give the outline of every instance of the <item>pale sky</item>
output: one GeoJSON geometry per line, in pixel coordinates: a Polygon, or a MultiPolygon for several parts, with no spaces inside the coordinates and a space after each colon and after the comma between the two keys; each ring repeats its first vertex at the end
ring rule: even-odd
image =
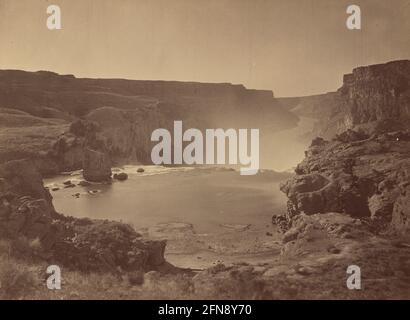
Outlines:
{"type": "Polygon", "coordinates": [[[300,96],[336,90],[341,84],[342,76],[356,66],[385,62],[398,59],[410,59],[410,0],[63,0],[0,0],[0,69],[46,70],[83,77],[174,80],[187,81],[240,83],[250,88],[273,90],[276,96],[300,96]],[[349,31],[346,27],[346,7],[351,4],[360,5],[362,12],[362,30],[349,31]],[[62,30],[49,31],[46,26],[46,7],[51,4],[60,5],[62,12],[62,30]]]}

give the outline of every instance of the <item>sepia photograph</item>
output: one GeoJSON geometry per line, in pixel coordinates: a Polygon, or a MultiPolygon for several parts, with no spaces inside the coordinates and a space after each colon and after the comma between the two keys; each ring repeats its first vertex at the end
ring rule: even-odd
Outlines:
{"type": "Polygon", "coordinates": [[[301,300],[410,300],[410,0],[0,0],[0,300],[111,300],[156,301],[155,305],[146,305],[158,319],[178,319],[211,316],[258,318],[252,301],[301,300]],[[187,303],[193,301],[202,301],[199,308],[187,303]]]}

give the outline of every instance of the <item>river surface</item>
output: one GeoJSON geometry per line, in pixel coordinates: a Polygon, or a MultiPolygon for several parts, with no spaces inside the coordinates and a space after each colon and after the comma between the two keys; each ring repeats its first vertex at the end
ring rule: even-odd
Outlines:
{"type": "Polygon", "coordinates": [[[151,227],[159,223],[180,222],[193,224],[198,232],[216,232],[224,229],[220,226],[226,224],[255,225],[264,225],[269,222],[273,213],[284,208],[285,197],[279,190],[279,183],[286,176],[270,171],[264,171],[254,176],[241,176],[238,171],[228,169],[206,168],[170,168],[151,166],[125,166],[113,170],[119,172],[126,172],[129,177],[126,181],[114,181],[110,184],[95,184],[85,187],[77,185],[83,179],[80,172],[59,176],[45,180],[45,184],[49,189],[60,188],[51,192],[56,210],[61,213],[77,217],[84,217],[119,220],[137,226],[151,227]],[[77,186],[73,188],[65,188],[64,183],[67,179],[77,186]],[[145,168],[143,173],[137,172],[138,168],[145,168]]]}
{"type": "Polygon", "coordinates": [[[150,166],[126,166],[113,169],[118,172],[126,172],[129,177],[126,181],[114,181],[110,184],[94,184],[84,187],[77,184],[83,179],[80,172],[59,176],[45,180],[45,184],[51,192],[56,210],[64,215],[121,221],[133,225],[138,232],[153,239],[167,239],[166,259],[174,265],[187,268],[202,269],[220,263],[230,264],[244,262],[266,263],[279,255],[279,237],[271,221],[273,215],[285,212],[286,196],[279,191],[279,182],[287,178],[290,174],[279,174],[272,171],[263,171],[254,176],[241,176],[237,170],[218,168],[169,168],[150,166]],[[68,180],[76,186],[66,189],[64,183],[68,180]],[[144,168],[144,173],[137,172],[138,168],[144,168]]]}

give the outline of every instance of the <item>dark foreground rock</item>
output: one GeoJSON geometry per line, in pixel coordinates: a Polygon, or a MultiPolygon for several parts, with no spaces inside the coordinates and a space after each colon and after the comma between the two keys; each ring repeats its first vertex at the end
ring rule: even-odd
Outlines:
{"type": "Polygon", "coordinates": [[[152,270],[165,263],[164,256],[166,241],[151,241],[143,238],[130,226],[119,222],[103,221],[65,217],[57,213],[52,205],[50,193],[43,187],[40,175],[34,170],[29,161],[21,160],[9,162],[0,167],[0,238],[6,239],[16,243],[25,243],[24,246],[17,246],[17,251],[21,250],[21,255],[26,258],[30,257],[69,268],[88,272],[95,271],[103,271],[114,272],[140,270],[152,270]]]}

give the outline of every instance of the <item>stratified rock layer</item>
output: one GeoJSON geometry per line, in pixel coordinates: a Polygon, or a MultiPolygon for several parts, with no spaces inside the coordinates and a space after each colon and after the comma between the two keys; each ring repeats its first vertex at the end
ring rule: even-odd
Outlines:
{"type": "Polygon", "coordinates": [[[81,169],[83,147],[89,147],[94,150],[107,152],[112,161],[151,163],[150,155],[153,144],[150,139],[152,131],[159,128],[171,128],[174,120],[180,120],[189,128],[264,128],[271,132],[295,126],[298,120],[297,116],[282,107],[274,97],[272,91],[258,90],[250,90],[241,85],[167,81],[149,81],[114,79],[82,79],[69,75],[61,75],[47,71],[31,72],[12,70],[0,70],[0,100],[2,104],[0,110],[0,163],[16,159],[29,157],[37,160],[36,165],[44,175],[50,175],[57,172],[81,169]],[[84,140],[89,140],[92,131],[105,146],[97,148],[91,144],[83,144],[84,140]],[[96,123],[98,128],[91,125],[84,125],[80,119],[96,123]],[[60,142],[53,149],[54,141],[60,142]],[[21,143],[18,149],[16,142],[21,143]]]}
{"type": "Polygon", "coordinates": [[[284,106],[299,115],[318,119],[312,135],[329,139],[349,129],[363,130],[370,134],[382,131],[386,132],[403,130],[407,128],[410,121],[410,60],[401,60],[386,63],[355,68],[351,74],[346,74],[343,79],[343,85],[338,91],[320,95],[296,98],[290,98],[278,99],[284,106]]]}

